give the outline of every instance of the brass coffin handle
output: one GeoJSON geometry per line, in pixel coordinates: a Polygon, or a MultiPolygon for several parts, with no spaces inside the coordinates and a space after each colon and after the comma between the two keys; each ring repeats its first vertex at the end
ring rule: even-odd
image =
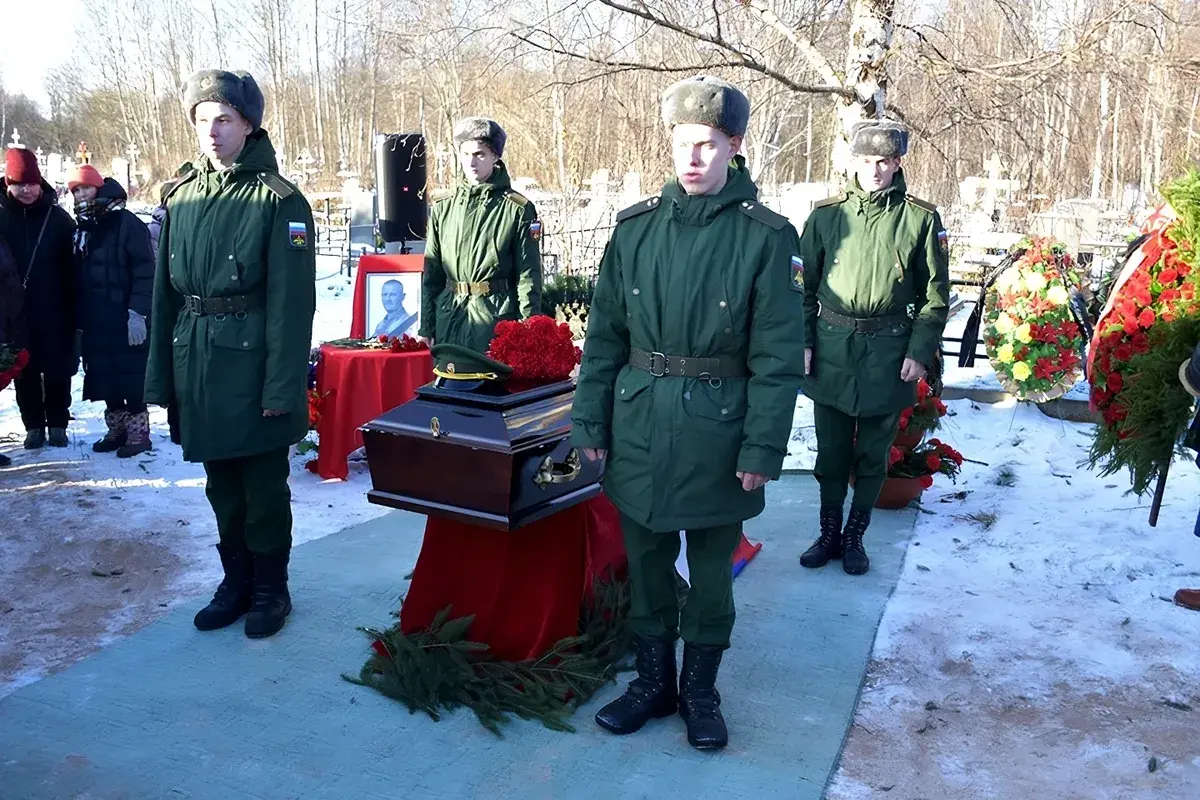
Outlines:
{"type": "Polygon", "coordinates": [[[578,451],[574,448],[569,451],[565,460],[561,463],[554,462],[552,456],[547,456],[541,461],[533,479],[535,483],[540,489],[545,490],[550,484],[561,484],[573,481],[581,473],[582,463],[578,451]]]}

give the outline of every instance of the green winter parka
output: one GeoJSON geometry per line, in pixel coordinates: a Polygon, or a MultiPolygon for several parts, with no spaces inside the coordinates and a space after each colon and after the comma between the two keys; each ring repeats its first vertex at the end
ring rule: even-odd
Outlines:
{"type": "Polygon", "coordinates": [[[540,226],[533,203],[512,189],[505,163],[498,160],[489,181],[476,185],[461,181],[452,196],[439,202],[432,208],[424,259],[419,334],[441,344],[457,344],[485,354],[492,339],[497,321],[523,319],[541,313],[542,276],[539,247],[540,226]],[[507,286],[483,291],[480,284],[507,281],[507,286]],[[474,285],[474,290],[464,291],[461,285],[474,285]]]}
{"type": "Polygon", "coordinates": [[[673,179],[660,195],[621,212],[602,261],[589,316],[584,352],[572,412],[572,442],[581,447],[608,449],[604,491],[622,513],[647,529],[664,532],[735,524],[763,511],[765,490],[744,491],[735,473],[742,471],[778,478],[786,454],[803,363],[803,296],[790,281],[790,262],[798,252],[798,235],[785,218],[759,205],[755,187],[738,156],[723,190],[712,196],[688,196],[673,179]],[[682,376],[656,377],[629,364],[631,348],[681,357],[728,357],[745,366],[749,376],[716,381],[682,376]]]}
{"type": "Polygon", "coordinates": [[[898,412],[916,402],[916,383],[901,381],[900,374],[906,356],[931,368],[947,320],[949,292],[947,235],[935,207],[907,194],[904,174],[898,171],[890,187],[869,194],[852,179],[845,192],[818,203],[807,220],[800,241],[807,341],[814,350],[812,372],[803,382],[803,392],[814,401],[854,416],[874,416],[898,412]],[[879,330],[857,332],[819,317],[819,308],[856,319],[907,314],[909,319],[879,330]]]}
{"type": "Polygon", "coordinates": [[[150,350],[145,393],[145,402],[160,405],[178,403],[184,459],[195,462],[240,458],[289,446],[304,438],[308,427],[306,390],[315,301],[315,231],[310,205],[296,187],[278,175],[275,151],[264,129],[252,134],[234,166],[218,172],[204,159],[168,196],[160,237],[152,312],[150,350]],[[196,315],[189,307],[188,298],[247,297],[249,309],[238,313],[196,315]],[[284,411],[281,416],[263,417],[264,410],[284,411]]]}

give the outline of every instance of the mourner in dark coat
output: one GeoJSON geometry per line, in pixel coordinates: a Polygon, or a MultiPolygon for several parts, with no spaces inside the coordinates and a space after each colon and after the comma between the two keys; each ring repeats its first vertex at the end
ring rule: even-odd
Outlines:
{"type": "MultiPolygon", "coordinates": [[[[21,279],[14,259],[4,240],[0,238],[0,346],[16,350],[25,346],[25,326],[23,304],[23,289],[21,279]]],[[[0,467],[8,466],[11,462],[8,457],[0,454],[0,467]]]]}
{"type": "Polygon", "coordinates": [[[152,300],[155,265],[147,225],[124,207],[127,197],[125,190],[112,178],[104,179],[91,165],[82,165],[67,183],[76,198],[77,228],[75,242],[79,294],[78,320],[82,335],[82,350],[85,372],[83,399],[106,402],[106,435],[92,446],[97,453],[116,452],[119,457],[130,457],[151,449],[147,410],[143,398],[147,356],[147,320],[152,300]]]}
{"type": "Polygon", "coordinates": [[[72,251],[74,224],[69,214],[57,204],[54,188],[41,177],[35,153],[23,148],[9,148],[6,155],[5,191],[0,198],[0,234],[12,252],[24,290],[25,317],[28,324],[30,362],[16,382],[18,406],[27,432],[25,449],[36,449],[45,446],[48,427],[50,446],[66,447],[72,379],[79,365],[75,347],[75,293],[72,251]]]}

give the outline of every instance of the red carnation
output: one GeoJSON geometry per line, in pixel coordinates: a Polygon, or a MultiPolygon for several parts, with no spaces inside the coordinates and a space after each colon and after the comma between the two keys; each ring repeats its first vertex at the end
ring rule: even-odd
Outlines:
{"type": "Polygon", "coordinates": [[[934,482],[933,477],[929,475],[926,475],[919,478],[921,489],[926,489],[932,486],[934,482]]]}
{"type": "Polygon", "coordinates": [[[1131,335],[1136,333],[1139,329],[1138,320],[1133,316],[1127,316],[1123,322],[1123,328],[1124,332],[1131,335]]]}
{"type": "Polygon", "coordinates": [[[889,460],[888,464],[889,468],[903,459],[903,452],[894,446],[892,446],[889,451],[889,460]]]}
{"type": "Polygon", "coordinates": [[[1164,286],[1168,286],[1177,282],[1178,278],[1178,273],[1175,269],[1168,267],[1161,271],[1158,277],[1160,284],[1164,286]]]}
{"type": "Polygon", "coordinates": [[[1123,343],[1115,348],[1112,355],[1120,362],[1127,362],[1132,358],[1133,354],[1131,346],[1127,343],[1123,343]]]}
{"type": "Polygon", "coordinates": [[[1114,393],[1114,394],[1120,392],[1123,388],[1123,378],[1120,372],[1110,372],[1105,379],[1105,384],[1108,391],[1114,393]]]}
{"type": "Polygon", "coordinates": [[[1150,343],[1148,335],[1144,331],[1140,331],[1133,336],[1130,342],[1131,349],[1137,354],[1143,354],[1149,351],[1150,347],[1150,343]]]}
{"type": "Polygon", "coordinates": [[[931,470],[938,470],[941,465],[941,458],[935,453],[927,453],[925,460],[926,467],[931,470]]]}
{"type": "Polygon", "coordinates": [[[1140,326],[1146,328],[1152,327],[1156,319],[1154,311],[1150,308],[1145,308],[1140,313],[1137,320],[1140,326]]]}
{"type": "Polygon", "coordinates": [[[898,426],[900,432],[906,431],[909,424],[909,419],[902,416],[899,421],[898,426]]]}

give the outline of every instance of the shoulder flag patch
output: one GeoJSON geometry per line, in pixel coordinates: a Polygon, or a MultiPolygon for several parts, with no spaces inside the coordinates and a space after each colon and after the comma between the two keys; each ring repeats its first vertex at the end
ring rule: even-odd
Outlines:
{"type": "Polygon", "coordinates": [[[803,280],[804,270],[804,264],[802,258],[798,255],[791,255],[791,288],[795,291],[802,292],[804,288],[803,280]]]}
{"type": "Polygon", "coordinates": [[[944,253],[949,253],[948,231],[942,230],[937,233],[938,244],[940,248],[944,253]]]}
{"type": "Polygon", "coordinates": [[[288,221],[288,233],[289,247],[295,249],[306,249],[308,244],[308,231],[306,223],[301,221],[288,221]]]}
{"type": "Polygon", "coordinates": [[[530,223],[530,235],[533,240],[537,241],[542,238],[542,226],[541,221],[535,220],[530,223]]]}

